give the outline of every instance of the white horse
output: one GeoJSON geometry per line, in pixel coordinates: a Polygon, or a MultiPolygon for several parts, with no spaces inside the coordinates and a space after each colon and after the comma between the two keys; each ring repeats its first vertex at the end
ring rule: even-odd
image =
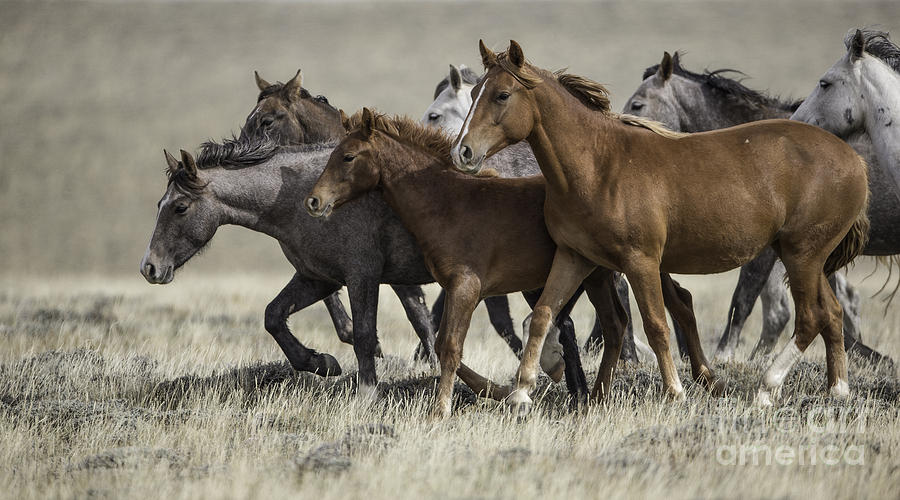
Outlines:
{"type": "Polygon", "coordinates": [[[850,31],[844,40],[847,51],[820,79],[816,87],[791,117],[823,128],[846,140],[869,164],[870,203],[868,213],[871,224],[868,243],[863,254],[873,256],[889,256],[897,263],[900,252],[900,48],[890,40],[886,32],[856,29],[850,31]]]}
{"type": "Polygon", "coordinates": [[[421,122],[424,125],[441,128],[451,135],[456,135],[462,128],[465,118],[472,103],[470,91],[478,81],[479,75],[464,65],[457,67],[451,64],[449,75],[437,84],[434,94],[434,101],[426,110],[421,122]]]}

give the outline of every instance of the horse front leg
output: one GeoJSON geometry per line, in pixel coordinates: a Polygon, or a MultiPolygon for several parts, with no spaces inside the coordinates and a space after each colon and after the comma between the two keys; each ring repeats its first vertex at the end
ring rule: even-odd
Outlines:
{"type": "Polygon", "coordinates": [[[678,376],[669,347],[669,331],[665,315],[665,306],[659,269],[659,260],[648,257],[639,257],[628,263],[626,270],[626,275],[633,290],[642,317],[644,329],[651,347],[656,355],[665,388],[668,396],[676,401],[684,399],[683,387],[678,376]]]}
{"type": "Polygon", "coordinates": [[[490,322],[499,336],[503,339],[518,358],[521,358],[523,346],[520,338],[516,335],[512,319],[510,314],[508,298],[505,296],[492,296],[484,298],[484,303],[489,315],[490,322]]]}
{"type": "Polygon", "coordinates": [[[618,274],[608,269],[599,267],[584,281],[584,287],[596,311],[598,321],[602,327],[604,349],[598,374],[590,398],[595,401],[603,401],[609,392],[617,363],[620,358],[624,342],[623,338],[630,318],[621,300],[621,295],[617,293],[617,281],[623,281],[618,274]]]}
{"type": "Polygon", "coordinates": [[[379,286],[379,280],[373,277],[356,277],[347,283],[354,328],[354,350],[357,359],[359,370],[358,376],[359,380],[358,398],[370,400],[375,397],[377,382],[375,362],[376,349],[378,342],[376,327],[379,286]]]}
{"type": "Polygon", "coordinates": [[[738,283],[734,291],[729,312],[728,322],[718,344],[715,357],[718,360],[730,360],[738,343],[743,326],[766,282],[777,259],[775,252],[771,247],[767,247],[760,255],[742,267],[738,283]]]}
{"type": "Polygon", "coordinates": [[[529,394],[536,387],[537,369],[545,338],[559,312],[572,296],[584,280],[596,266],[572,250],[564,247],[558,247],[555,254],[553,264],[542,294],[534,309],[525,348],[513,385],[514,389],[506,400],[508,405],[521,417],[527,416],[532,404],[529,394]]]}
{"type": "Polygon", "coordinates": [[[327,353],[318,353],[302,345],[291,332],[287,324],[287,320],[290,315],[334,293],[340,286],[335,284],[302,278],[299,274],[295,274],[291,280],[271,302],[267,305],[265,313],[265,328],[272,335],[295,370],[311,372],[320,375],[341,375],[341,369],[336,359],[327,353]]]}
{"type": "Polygon", "coordinates": [[[335,327],[339,339],[346,344],[353,345],[352,322],[339,298],[339,290],[322,299],[335,327]]]}
{"type": "Polygon", "coordinates": [[[437,364],[437,357],[434,350],[435,335],[430,312],[426,304],[423,289],[419,286],[391,285],[392,288],[399,299],[408,319],[412,325],[420,342],[413,357],[418,361],[426,361],[434,368],[437,364]]]}
{"type": "Polygon", "coordinates": [[[445,418],[451,414],[453,386],[462,356],[465,339],[470,323],[472,314],[480,299],[481,282],[475,275],[465,275],[454,278],[447,288],[447,297],[437,341],[437,350],[440,362],[441,370],[434,406],[431,415],[432,420],[445,418]]]}

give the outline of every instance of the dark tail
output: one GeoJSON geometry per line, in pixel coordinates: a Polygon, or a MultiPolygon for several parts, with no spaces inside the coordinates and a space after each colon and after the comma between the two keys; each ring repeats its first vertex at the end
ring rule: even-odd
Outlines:
{"type": "Polygon", "coordinates": [[[839,269],[847,265],[855,258],[861,254],[868,240],[869,226],[869,221],[867,215],[867,202],[848,232],[826,260],[824,267],[825,275],[830,276],[839,269]]]}

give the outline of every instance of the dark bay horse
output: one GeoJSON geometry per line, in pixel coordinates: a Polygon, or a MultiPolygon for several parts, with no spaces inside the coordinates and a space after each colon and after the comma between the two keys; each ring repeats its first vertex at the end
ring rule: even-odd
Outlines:
{"type": "MultiPolygon", "coordinates": [[[[543,177],[503,178],[474,177],[454,171],[450,158],[451,140],[439,130],[427,128],[406,118],[390,118],[365,109],[347,121],[348,134],[335,149],[326,168],[307,198],[307,208],[311,215],[321,218],[342,212],[339,207],[374,190],[380,190],[386,200],[413,234],[421,247],[429,270],[447,292],[447,300],[436,344],[442,368],[434,415],[440,418],[449,414],[452,384],[460,364],[463,345],[473,309],[483,297],[541,288],[553,263],[555,245],[546,230],[542,206],[546,193],[543,177]],[[479,226],[489,219],[491,231],[482,231],[479,226]]],[[[602,398],[609,390],[627,317],[616,292],[615,282],[617,275],[608,269],[596,268],[583,284],[602,321],[605,347],[593,397],[602,398]]],[[[463,366],[458,375],[475,390],[500,399],[510,393],[489,390],[477,374],[463,366]]],[[[666,282],[666,300],[680,304],[671,311],[684,324],[692,324],[690,305],[681,304],[673,285],[666,282]]],[[[545,345],[540,357],[541,367],[551,375],[560,360],[545,345]]],[[[707,366],[702,366],[708,384],[720,391],[721,387],[707,366]]],[[[693,328],[693,343],[699,344],[699,336],[693,328]]],[[[705,365],[701,350],[696,363],[705,365]]]]}
{"type": "Polygon", "coordinates": [[[771,405],[771,392],[778,389],[792,366],[819,333],[825,339],[829,392],[837,397],[850,394],[841,325],[842,311],[825,277],[850,262],[864,248],[868,226],[866,211],[868,193],[866,164],[846,143],[819,128],[788,120],[766,120],[711,132],[688,134],[674,133],[646,119],[611,112],[606,88],[585,78],[563,73],[555,74],[527,63],[521,47],[512,40],[507,51],[496,55],[481,42],[479,47],[487,73],[472,91],[473,105],[451,154],[458,169],[477,173],[486,156],[520,140],[529,141],[548,184],[544,210],[548,230],[557,246],[552,268],[533,316],[526,345],[508,402],[526,413],[531,403],[529,394],[535,386],[536,365],[551,319],[580,283],[599,266],[624,272],[632,287],[649,341],[657,356],[668,395],[679,400],[684,394],[670,353],[660,273],[706,274],[721,272],[743,265],[771,245],[784,262],[796,308],[795,337],[770,365],[757,396],[759,403],[771,405]]]}
{"type": "MultiPolygon", "coordinates": [[[[688,70],[681,65],[679,52],[673,54],[664,53],[661,63],[645,69],[640,85],[624,105],[623,112],[652,119],[662,123],[672,130],[691,133],[708,131],[760,120],[778,118],[790,118],[801,104],[801,100],[781,99],[749,88],[729,76],[734,74],[742,76],[740,71],[725,69],[697,73],[688,70]]],[[[763,326],[759,340],[751,353],[750,357],[769,354],[790,319],[789,293],[783,279],[784,269],[772,249],[768,248],[755,259],[741,267],[741,273],[733,295],[727,321],[716,351],[716,359],[730,359],[739,341],[743,327],[755,304],[757,297],[761,297],[763,326]]],[[[881,360],[883,356],[862,343],[859,328],[859,295],[841,273],[836,273],[828,279],[844,311],[843,318],[845,349],[873,361],[881,360]]],[[[872,208],[880,194],[870,174],[870,237],[878,228],[873,219],[872,208]]],[[[864,156],[872,172],[875,162],[857,149],[864,156]]]]}
{"type": "MultiPolygon", "coordinates": [[[[331,105],[325,96],[312,94],[302,86],[302,76],[300,70],[286,83],[269,83],[255,71],[254,75],[259,92],[256,105],[247,117],[241,131],[240,140],[245,142],[266,136],[282,146],[338,141],[345,133],[338,110],[331,105]]],[[[395,285],[390,285],[401,303],[417,335],[424,338],[431,336],[438,326],[433,313],[428,311],[424,294],[420,286],[395,285]]],[[[491,322],[497,332],[517,355],[521,354],[522,343],[515,333],[507,302],[502,297],[497,300],[488,300],[486,304],[491,322]]],[[[352,343],[352,323],[336,292],[323,299],[339,336],[343,341],[352,343]]],[[[416,354],[420,360],[426,358],[430,348],[421,343],[416,354]]],[[[443,305],[443,290],[436,302],[438,312],[443,305]]]]}

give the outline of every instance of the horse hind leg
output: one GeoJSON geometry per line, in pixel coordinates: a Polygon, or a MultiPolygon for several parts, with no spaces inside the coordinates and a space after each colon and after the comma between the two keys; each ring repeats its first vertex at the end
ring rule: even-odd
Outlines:
{"type": "Polygon", "coordinates": [[[790,281],[790,290],[794,299],[796,312],[794,337],[789,341],[767,369],[757,395],[757,404],[764,406],[772,406],[772,398],[780,389],[786,376],[817,335],[821,334],[825,340],[828,377],[830,392],[837,397],[848,394],[846,356],[844,349],[842,335],[842,313],[834,293],[828,285],[822,269],[823,259],[798,259],[792,256],[783,256],[784,261],[790,281]]]}
{"type": "MultiPolygon", "coordinates": [[[[408,319],[420,341],[413,357],[418,361],[427,361],[431,367],[437,366],[437,359],[434,349],[435,335],[430,312],[427,306],[422,288],[418,286],[411,286],[391,285],[392,288],[399,299],[408,319]]],[[[376,349],[376,357],[383,357],[379,343],[376,349]]]]}
{"type": "Polygon", "coordinates": [[[777,259],[774,249],[768,247],[761,254],[741,268],[739,279],[733,294],[727,323],[716,350],[715,359],[723,361],[732,359],[736,348],[739,342],[743,326],[763,288],[777,259]]]}
{"type": "Polygon", "coordinates": [[[518,358],[521,358],[523,348],[521,339],[516,335],[509,309],[509,302],[507,296],[493,296],[484,298],[484,303],[489,315],[489,319],[496,332],[504,341],[518,358]]]}
{"type": "Polygon", "coordinates": [[[713,371],[703,351],[695,316],[693,309],[692,297],[689,291],[682,287],[667,274],[662,274],[661,278],[663,298],[666,307],[677,323],[683,326],[684,341],[691,365],[693,377],[710,391],[712,395],[720,396],[724,394],[724,383],[713,371]]]}
{"type": "Polygon", "coordinates": [[[759,340],[750,355],[750,361],[761,355],[768,355],[772,351],[790,319],[791,311],[788,291],[783,279],[785,270],[783,264],[778,261],[770,274],[760,297],[762,303],[763,323],[762,331],[759,340]]]}

